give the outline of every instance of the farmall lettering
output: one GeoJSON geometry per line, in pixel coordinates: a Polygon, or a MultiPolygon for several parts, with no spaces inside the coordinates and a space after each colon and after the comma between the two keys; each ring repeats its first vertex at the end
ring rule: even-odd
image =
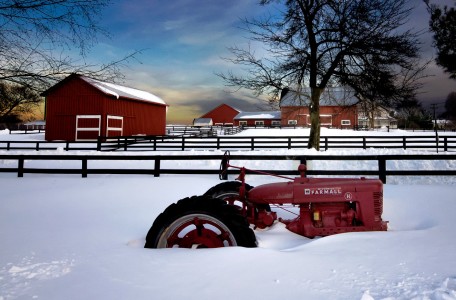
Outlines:
{"type": "Polygon", "coordinates": [[[304,193],[306,196],[319,195],[338,196],[342,194],[342,188],[340,187],[325,187],[321,188],[306,188],[304,189],[304,193]]]}

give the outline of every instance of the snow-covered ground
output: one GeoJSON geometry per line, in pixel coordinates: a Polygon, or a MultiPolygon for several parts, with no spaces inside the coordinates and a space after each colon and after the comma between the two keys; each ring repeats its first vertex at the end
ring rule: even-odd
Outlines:
{"type": "MultiPolygon", "coordinates": [[[[84,178],[74,175],[42,175],[28,174],[23,178],[16,178],[16,174],[0,173],[0,300],[19,299],[310,299],[353,299],[357,300],[384,299],[456,300],[456,181],[453,177],[413,178],[396,178],[384,186],[384,220],[389,220],[389,232],[349,233],[311,240],[291,233],[280,223],[269,229],[256,231],[259,247],[254,249],[235,248],[190,250],[178,249],[143,249],[144,238],[155,217],[171,203],[188,196],[202,193],[220,182],[216,176],[169,175],[156,178],[148,176],[108,176],[94,175],[84,178]]],[[[417,165],[411,162],[410,168],[455,168],[455,162],[442,160],[433,164],[417,165]]],[[[41,135],[8,135],[0,130],[0,139],[42,139],[41,135]]],[[[247,181],[253,186],[277,180],[269,177],[248,176],[247,181]]],[[[334,155],[353,154],[355,150],[333,150],[334,155]]],[[[340,162],[332,162],[331,168],[347,168],[340,162]]],[[[367,150],[368,154],[389,152],[386,150],[367,150]]],[[[296,130],[282,131],[280,135],[295,134],[296,130]]],[[[356,167],[372,167],[360,161],[356,167]]],[[[261,134],[262,131],[254,130],[250,134],[261,134]]]]}

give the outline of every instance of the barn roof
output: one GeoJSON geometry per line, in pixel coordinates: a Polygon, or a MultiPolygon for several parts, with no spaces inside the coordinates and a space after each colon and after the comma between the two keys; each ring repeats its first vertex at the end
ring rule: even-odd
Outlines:
{"type": "Polygon", "coordinates": [[[235,116],[234,119],[280,119],[281,117],[281,112],[279,111],[260,111],[256,112],[242,112],[235,116]]]}
{"type": "Polygon", "coordinates": [[[77,74],[72,74],[66,78],[55,85],[46,91],[41,94],[44,96],[56,87],[62,84],[72,78],[77,77],[81,79],[105,94],[106,95],[115,97],[117,99],[121,98],[126,98],[134,100],[149,102],[161,105],[167,105],[162,99],[148,92],[124,86],[116,84],[105,82],[77,74]]]}
{"type": "MultiPolygon", "coordinates": [[[[320,101],[320,106],[348,106],[357,104],[360,101],[355,97],[354,92],[340,88],[327,88],[321,96],[320,101]]],[[[280,105],[281,107],[292,106],[308,106],[310,103],[310,89],[306,88],[299,93],[295,91],[288,89],[284,89],[281,96],[280,105]]]]}
{"type": "Polygon", "coordinates": [[[225,106],[226,107],[230,108],[238,112],[239,112],[243,111],[237,108],[232,106],[225,103],[223,103],[221,104],[216,107],[212,109],[208,112],[203,115],[202,117],[203,117],[212,113],[220,108],[225,106]]]}
{"type": "Polygon", "coordinates": [[[144,101],[151,102],[159,104],[166,105],[166,103],[160,98],[148,92],[132,88],[110,83],[101,81],[84,76],[80,76],[80,78],[97,88],[106,94],[114,96],[118,99],[121,97],[129,98],[131,99],[144,101]]]}

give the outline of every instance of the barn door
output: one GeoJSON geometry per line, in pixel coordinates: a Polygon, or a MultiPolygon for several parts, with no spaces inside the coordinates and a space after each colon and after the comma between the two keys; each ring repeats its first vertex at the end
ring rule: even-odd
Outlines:
{"type": "Polygon", "coordinates": [[[107,137],[118,136],[122,136],[123,130],[123,117],[121,116],[112,116],[108,115],[107,117],[106,134],[107,137]]]}
{"type": "Polygon", "coordinates": [[[100,134],[101,126],[101,115],[76,115],[76,127],[75,140],[78,141],[92,140],[96,140],[100,134]]]}

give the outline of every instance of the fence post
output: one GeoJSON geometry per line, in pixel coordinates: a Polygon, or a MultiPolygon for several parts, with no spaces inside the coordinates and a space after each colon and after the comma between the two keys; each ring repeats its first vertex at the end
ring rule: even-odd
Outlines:
{"type": "Polygon", "coordinates": [[[154,177],[159,177],[160,175],[160,159],[158,158],[155,159],[154,173],[154,177]]]}
{"type": "Polygon", "coordinates": [[[324,137],[325,145],[325,151],[329,150],[328,149],[328,137],[324,137]]]}
{"type": "Polygon", "coordinates": [[[87,176],[87,158],[82,158],[82,168],[81,172],[82,178],[86,178],[87,176]]]}
{"type": "Polygon", "coordinates": [[[18,177],[23,177],[24,175],[24,158],[25,157],[21,156],[18,159],[18,177]]]}
{"type": "Polygon", "coordinates": [[[39,151],[39,146],[40,142],[36,142],[36,145],[35,150],[38,151],[39,151]]]}
{"type": "Polygon", "coordinates": [[[446,135],[444,138],[444,151],[447,152],[448,150],[448,142],[447,144],[448,141],[446,135]]]}
{"type": "Polygon", "coordinates": [[[66,142],[65,151],[69,151],[70,146],[69,148],[69,142],[66,142]]]}
{"type": "Polygon", "coordinates": [[[12,143],[8,142],[7,143],[7,149],[5,150],[9,151],[10,149],[10,144],[12,143]]]}
{"type": "Polygon", "coordinates": [[[378,160],[379,178],[385,185],[386,183],[386,159],[382,157],[379,157],[378,160]]]}
{"type": "Polygon", "coordinates": [[[97,151],[101,151],[101,136],[98,136],[97,139],[97,151]]]}
{"type": "Polygon", "coordinates": [[[407,147],[406,146],[406,138],[404,135],[403,140],[403,148],[405,151],[407,147]]]}
{"type": "Polygon", "coordinates": [[[221,149],[220,148],[220,137],[217,137],[216,141],[217,139],[217,150],[221,149]]]}
{"type": "Polygon", "coordinates": [[[154,145],[153,148],[155,152],[157,149],[157,139],[154,135],[153,139],[154,141],[154,145]]]}
{"type": "Polygon", "coordinates": [[[185,138],[186,137],[182,136],[182,151],[186,150],[185,149],[185,138]]]}
{"type": "MultiPolygon", "coordinates": [[[[254,137],[251,137],[251,149],[253,152],[254,148],[254,137]]],[[[255,127],[256,129],[256,124],[255,127]]]]}
{"type": "Polygon", "coordinates": [[[291,137],[288,137],[288,149],[291,149],[291,137]]]}
{"type": "Polygon", "coordinates": [[[367,147],[366,142],[366,137],[363,137],[363,148],[365,151],[367,147]]]}

